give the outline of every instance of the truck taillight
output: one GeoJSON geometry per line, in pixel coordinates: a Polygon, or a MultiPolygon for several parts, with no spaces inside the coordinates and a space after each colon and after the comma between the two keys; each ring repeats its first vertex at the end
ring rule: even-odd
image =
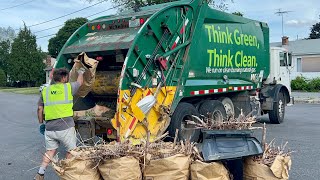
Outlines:
{"type": "Polygon", "coordinates": [[[99,56],[97,57],[96,58],[97,61],[102,61],[103,59],[103,57],[101,56],[99,56]]]}
{"type": "Polygon", "coordinates": [[[107,129],[107,135],[112,135],[113,134],[113,130],[111,129],[107,129]]]}
{"type": "Polygon", "coordinates": [[[101,25],[99,23],[97,26],[97,30],[100,30],[101,29],[101,25]]]}
{"type": "Polygon", "coordinates": [[[143,18],[140,18],[140,25],[143,25],[145,21],[143,18]]]}

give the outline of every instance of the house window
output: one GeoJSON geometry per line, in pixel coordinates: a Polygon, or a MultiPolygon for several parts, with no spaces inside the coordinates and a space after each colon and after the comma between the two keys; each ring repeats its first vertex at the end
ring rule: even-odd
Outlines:
{"type": "Polygon", "coordinates": [[[319,56],[315,56],[311,57],[309,56],[305,56],[307,57],[302,57],[301,60],[301,72],[320,72],[320,58],[319,56]]]}
{"type": "Polygon", "coordinates": [[[297,58],[297,72],[302,72],[302,65],[301,58],[297,58]]]}

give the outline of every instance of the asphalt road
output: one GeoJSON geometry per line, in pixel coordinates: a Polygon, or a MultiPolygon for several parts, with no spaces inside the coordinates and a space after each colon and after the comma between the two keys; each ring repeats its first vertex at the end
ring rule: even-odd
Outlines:
{"type": "MultiPolygon", "coordinates": [[[[21,180],[32,179],[38,169],[38,166],[41,160],[41,156],[45,149],[43,137],[38,131],[38,125],[36,115],[36,105],[38,97],[33,95],[23,95],[0,92],[0,179],[6,180],[13,179],[21,180]]],[[[320,109],[320,104],[297,104],[287,108],[285,122],[279,125],[267,124],[268,136],[269,140],[276,138],[276,142],[280,144],[288,141],[290,149],[296,151],[293,155],[293,165],[290,174],[290,180],[299,180],[303,179],[312,180],[318,180],[320,176],[320,156],[319,152],[320,146],[320,119],[318,113],[320,109]]],[[[49,168],[46,173],[46,180],[52,180],[58,179],[53,170],[49,168]]],[[[268,123],[266,116],[259,121],[268,123]]],[[[257,135],[260,138],[259,132],[257,135]]]]}

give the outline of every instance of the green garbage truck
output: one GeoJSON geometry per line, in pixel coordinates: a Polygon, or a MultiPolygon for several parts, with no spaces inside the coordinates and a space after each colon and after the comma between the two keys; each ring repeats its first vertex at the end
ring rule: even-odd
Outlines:
{"type": "Polygon", "coordinates": [[[286,106],[291,100],[290,96],[291,92],[289,77],[291,62],[291,55],[286,49],[269,47],[269,29],[266,23],[261,22],[230,14],[210,8],[205,0],[182,0],[178,1],[128,10],[115,15],[100,17],[89,22],[78,29],[69,39],[59,53],[54,69],[64,67],[71,69],[73,65],[73,60],[79,53],[84,52],[90,57],[99,61],[96,71],[96,79],[91,92],[74,105],[74,110],[84,110],[92,107],[92,104],[102,101],[110,105],[114,112],[110,118],[84,117],[77,120],[79,131],[87,128],[92,136],[103,133],[110,139],[117,137],[122,141],[128,139],[135,142],[146,138],[148,134],[151,141],[168,130],[171,137],[175,135],[175,130],[179,129],[178,139],[190,139],[195,142],[199,139],[201,132],[186,122],[196,116],[207,116],[215,120],[224,120],[229,115],[250,114],[258,115],[269,114],[270,123],[280,124],[284,119],[286,106]]]}

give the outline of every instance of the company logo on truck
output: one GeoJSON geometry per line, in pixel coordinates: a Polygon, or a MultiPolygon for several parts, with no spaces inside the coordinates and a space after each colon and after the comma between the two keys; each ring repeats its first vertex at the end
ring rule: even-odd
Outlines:
{"type": "Polygon", "coordinates": [[[206,68],[206,73],[221,73],[248,72],[252,73],[256,72],[256,67],[258,66],[257,61],[257,57],[254,55],[247,54],[244,50],[240,50],[232,53],[232,48],[237,46],[241,47],[253,47],[259,50],[260,46],[257,37],[253,35],[243,33],[237,28],[231,31],[227,26],[225,29],[220,28],[220,26],[210,25],[204,25],[208,36],[208,42],[213,44],[214,42],[216,48],[212,49],[206,49],[209,57],[208,61],[208,65],[206,68]],[[225,45],[231,45],[229,49],[227,48],[221,48],[225,45]],[[221,44],[221,46],[216,46],[217,44],[221,44]]]}

